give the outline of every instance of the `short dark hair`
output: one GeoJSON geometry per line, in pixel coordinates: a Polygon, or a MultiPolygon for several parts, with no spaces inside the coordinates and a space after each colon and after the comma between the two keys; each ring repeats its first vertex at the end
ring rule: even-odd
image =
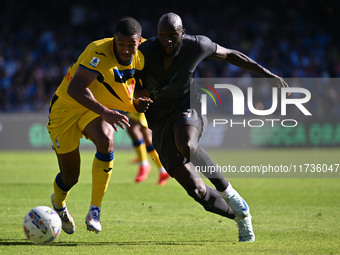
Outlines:
{"type": "Polygon", "coordinates": [[[142,29],[140,23],[135,19],[131,17],[127,17],[120,19],[116,25],[114,33],[116,34],[119,33],[129,36],[135,35],[136,34],[140,36],[141,36],[142,32],[142,29]]]}

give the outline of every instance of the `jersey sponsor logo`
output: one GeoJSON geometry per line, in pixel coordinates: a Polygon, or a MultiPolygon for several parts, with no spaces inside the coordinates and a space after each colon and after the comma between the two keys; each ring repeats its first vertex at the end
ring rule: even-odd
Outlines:
{"type": "Polygon", "coordinates": [[[101,55],[105,57],[107,56],[103,53],[101,52],[95,52],[96,54],[101,55]]]}
{"type": "Polygon", "coordinates": [[[114,74],[115,78],[115,81],[119,83],[124,83],[128,80],[132,78],[135,73],[135,69],[133,68],[134,69],[129,69],[123,70],[113,69],[114,74]]]}
{"type": "Polygon", "coordinates": [[[167,83],[166,85],[160,88],[158,88],[158,84],[155,80],[151,79],[152,82],[146,85],[147,88],[151,94],[155,94],[163,91],[167,89],[172,86],[175,82],[175,81],[178,76],[178,72],[175,72],[166,83],[167,83]]]}
{"type": "Polygon", "coordinates": [[[97,67],[97,66],[100,61],[101,60],[96,57],[93,57],[93,58],[89,64],[89,65],[93,67],[97,67]]]}
{"type": "Polygon", "coordinates": [[[131,97],[134,91],[135,85],[135,80],[132,80],[131,83],[127,88],[128,95],[130,96],[130,100],[131,98],[131,97]]]}

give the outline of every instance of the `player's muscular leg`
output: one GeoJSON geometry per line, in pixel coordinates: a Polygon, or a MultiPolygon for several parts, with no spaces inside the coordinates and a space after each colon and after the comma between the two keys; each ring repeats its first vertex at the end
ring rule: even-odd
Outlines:
{"type": "Polygon", "coordinates": [[[141,131],[143,135],[145,141],[146,147],[148,147],[152,145],[152,137],[151,130],[143,126],[141,126],[141,131]]]}
{"type": "Polygon", "coordinates": [[[190,196],[203,206],[205,210],[226,217],[233,219],[235,216],[233,211],[230,207],[215,189],[205,185],[199,174],[195,171],[193,166],[189,163],[174,169],[174,177],[181,185],[187,192],[189,196],[190,196]]]}
{"type": "Polygon", "coordinates": [[[141,132],[141,125],[137,122],[132,119],[129,120],[130,125],[127,129],[128,132],[133,141],[138,141],[144,138],[141,132]]]}
{"type": "Polygon", "coordinates": [[[71,152],[64,154],[57,154],[57,157],[60,170],[61,174],[60,175],[62,181],[65,186],[69,188],[73,187],[78,181],[79,176],[80,172],[80,159],[79,146],[77,149],[71,152]]]}
{"type": "Polygon", "coordinates": [[[198,129],[196,127],[189,125],[179,125],[174,128],[174,133],[176,146],[177,148],[183,156],[190,160],[190,155],[192,155],[196,152],[198,143],[199,133],[198,129]]]}
{"type": "Polygon", "coordinates": [[[105,121],[100,117],[98,117],[88,124],[84,130],[85,135],[89,137],[93,142],[96,146],[97,152],[99,152],[105,154],[112,152],[113,148],[113,144],[114,130],[112,126],[105,121]]]}
{"type": "Polygon", "coordinates": [[[200,177],[199,173],[195,172],[190,169],[190,164],[185,164],[185,165],[178,167],[174,170],[174,178],[180,183],[183,188],[187,191],[188,195],[195,199],[196,201],[201,199],[205,196],[206,192],[206,186],[203,181],[200,177]]]}
{"type": "MultiPolygon", "coordinates": [[[[185,157],[191,161],[195,166],[210,167],[216,171],[216,164],[209,155],[202,147],[198,145],[199,136],[199,132],[197,128],[193,126],[189,125],[179,125],[174,128],[174,132],[175,140],[177,148],[181,153],[185,157]]],[[[215,171],[210,172],[206,171],[203,171],[203,174],[213,183],[217,190],[222,191],[226,189],[228,185],[228,181],[223,177],[222,173],[215,171]]]]}
{"type": "MultiPolygon", "coordinates": [[[[92,121],[85,127],[84,131],[85,135],[89,137],[93,142],[96,146],[97,151],[94,157],[92,167],[92,187],[91,208],[100,208],[103,198],[108,186],[112,171],[114,162],[114,157],[113,142],[114,130],[112,126],[105,121],[100,117],[98,117],[92,121]]],[[[98,232],[101,231],[101,226],[99,222],[95,223],[96,227],[93,227],[92,223],[91,212],[86,218],[87,225],[89,230],[93,230],[98,232]]]]}

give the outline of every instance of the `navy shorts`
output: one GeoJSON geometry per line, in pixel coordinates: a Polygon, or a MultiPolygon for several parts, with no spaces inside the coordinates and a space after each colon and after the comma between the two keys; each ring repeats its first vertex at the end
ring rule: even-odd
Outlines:
{"type": "Polygon", "coordinates": [[[190,125],[195,126],[198,130],[201,137],[205,129],[207,123],[206,116],[202,116],[198,114],[196,110],[192,109],[188,109],[180,113],[169,116],[166,120],[161,123],[153,123],[152,134],[152,141],[155,148],[159,155],[161,162],[168,173],[173,177],[173,173],[174,169],[185,164],[190,161],[187,159],[179,152],[175,143],[174,128],[179,125],[190,125]]]}

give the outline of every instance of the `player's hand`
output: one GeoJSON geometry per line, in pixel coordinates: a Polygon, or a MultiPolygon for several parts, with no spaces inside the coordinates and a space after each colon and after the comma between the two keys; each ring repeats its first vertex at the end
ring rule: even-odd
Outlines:
{"type": "Polygon", "coordinates": [[[111,124],[115,131],[118,131],[117,125],[118,126],[123,129],[125,129],[125,126],[130,127],[129,121],[128,117],[116,111],[112,110],[111,110],[102,115],[103,119],[110,124],[111,124]]]}
{"type": "Polygon", "coordinates": [[[150,93],[146,88],[142,87],[135,87],[134,94],[135,98],[144,97],[150,97],[150,93]]]}
{"type": "Polygon", "coordinates": [[[148,97],[142,96],[144,97],[141,97],[134,99],[133,103],[135,108],[138,111],[136,112],[141,112],[141,113],[145,112],[153,101],[148,97]]]}
{"type": "MultiPolygon", "coordinates": [[[[269,78],[269,81],[272,85],[274,82],[274,85],[280,88],[288,88],[289,86],[284,80],[284,79],[276,75],[273,75],[273,77],[269,78]]],[[[288,93],[288,96],[292,95],[290,94],[292,93],[288,93]]]]}

